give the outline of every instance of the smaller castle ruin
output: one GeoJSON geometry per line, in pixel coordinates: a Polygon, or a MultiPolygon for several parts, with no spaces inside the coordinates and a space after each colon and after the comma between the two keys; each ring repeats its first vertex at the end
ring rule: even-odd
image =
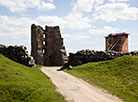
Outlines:
{"type": "Polygon", "coordinates": [[[60,30],[59,26],[58,26],[51,27],[47,26],[46,25],[44,30],[41,26],[38,26],[34,24],[32,24],[31,27],[31,54],[34,58],[36,62],[36,64],[52,66],[56,66],[63,65],[67,62],[68,58],[66,54],[65,46],[63,46],[63,38],[61,36],[60,30]]]}
{"type": "Polygon", "coordinates": [[[113,33],[109,34],[109,35],[105,37],[106,41],[106,51],[110,51],[123,52],[128,52],[128,35],[130,34],[124,33],[113,33]]]}

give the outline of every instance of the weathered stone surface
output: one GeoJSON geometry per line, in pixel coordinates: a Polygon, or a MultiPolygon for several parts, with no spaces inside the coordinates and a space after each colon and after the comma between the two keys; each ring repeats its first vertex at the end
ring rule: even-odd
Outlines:
{"type": "Polygon", "coordinates": [[[44,42],[45,40],[45,45],[46,47],[43,49],[45,50],[44,57],[45,62],[44,60],[44,65],[62,65],[66,62],[63,62],[67,59],[66,50],[65,52],[65,47],[63,45],[63,38],[61,36],[60,30],[59,26],[51,27],[46,26],[45,29],[45,38],[44,42]]]}
{"type": "Polygon", "coordinates": [[[67,62],[68,58],[66,54],[65,47],[63,45],[63,38],[61,36],[60,30],[59,26],[56,26],[52,27],[46,26],[44,30],[42,27],[38,26],[37,26],[33,24],[31,28],[32,30],[32,55],[35,59],[36,63],[42,65],[53,65],[51,66],[58,65],[62,65],[67,62]],[[41,35],[40,39],[38,36],[38,35],[41,35]],[[38,40],[34,40],[34,39],[39,39],[39,42],[38,40]],[[41,58],[38,56],[42,55],[41,58]],[[43,59],[43,61],[41,60],[39,59],[43,59]],[[38,47],[39,45],[40,47],[40,48],[38,47]],[[40,53],[37,52],[39,51],[40,53]]]}
{"type": "Polygon", "coordinates": [[[31,29],[31,56],[33,56],[35,60],[36,64],[44,65],[43,64],[43,34],[44,32],[42,27],[38,26],[37,26],[34,24],[32,24],[31,29]]]}
{"type": "Polygon", "coordinates": [[[29,63],[29,60],[33,60],[33,57],[29,56],[28,52],[26,47],[22,45],[20,46],[14,45],[16,46],[7,46],[0,44],[0,53],[12,60],[21,64],[28,66],[29,65],[28,61],[29,63]]]}
{"type": "Polygon", "coordinates": [[[122,56],[131,55],[138,55],[138,51],[126,52],[123,53],[123,52],[106,51],[102,51],[88,50],[83,50],[79,51],[75,53],[69,53],[69,56],[68,65],[75,66],[83,64],[90,62],[95,62],[102,61],[111,60],[122,56]]]}
{"type": "Polygon", "coordinates": [[[106,51],[110,51],[123,52],[128,52],[128,35],[130,34],[124,33],[113,33],[109,34],[106,38],[105,36],[106,40],[106,51]]]}

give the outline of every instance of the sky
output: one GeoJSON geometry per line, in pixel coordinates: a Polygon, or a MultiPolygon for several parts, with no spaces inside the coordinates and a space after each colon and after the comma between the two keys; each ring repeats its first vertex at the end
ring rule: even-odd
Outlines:
{"type": "Polygon", "coordinates": [[[31,51],[31,24],[35,24],[44,27],[47,25],[50,26],[60,26],[61,33],[63,38],[64,38],[64,44],[68,53],[71,52],[75,52],[79,50],[86,49],[96,50],[100,50],[104,51],[105,49],[105,39],[104,37],[111,33],[118,33],[125,32],[130,34],[129,37],[129,51],[131,51],[138,50],[138,0],[0,0],[0,44],[9,45],[25,45],[29,51],[30,53],[31,51]]]}

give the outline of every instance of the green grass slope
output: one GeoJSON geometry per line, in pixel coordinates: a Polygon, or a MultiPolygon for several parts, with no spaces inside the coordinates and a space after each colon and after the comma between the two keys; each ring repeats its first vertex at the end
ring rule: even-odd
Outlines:
{"type": "Polygon", "coordinates": [[[40,70],[40,68],[31,68],[24,66],[12,61],[0,54],[0,102],[65,102],[64,97],[60,94],[54,90],[56,90],[56,88],[52,83],[48,77],[43,74],[40,70]]]}
{"type": "Polygon", "coordinates": [[[121,57],[114,60],[98,62],[99,63],[88,63],[80,66],[74,67],[73,66],[72,70],[67,70],[65,71],[75,76],[79,77],[83,79],[91,84],[96,85],[102,87],[102,88],[107,90],[108,92],[113,94],[119,97],[125,101],[130,102],[138,102],[138,56],[123,56],[125,57],[121,57]]]}

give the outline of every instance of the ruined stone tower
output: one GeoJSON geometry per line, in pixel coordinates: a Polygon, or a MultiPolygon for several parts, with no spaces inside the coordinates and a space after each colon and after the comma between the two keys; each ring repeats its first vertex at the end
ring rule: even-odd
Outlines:
{"type": "Polygon", "coordinates": [[[45,26],[45,29],[41,28],[43,27],[37,26],[34,24],[32,24],[31,29],[31,35],[32,49],[31,53],[35,60],[37,64],[44,65],[53,66],[57,66],[62,65],[67,62],[68,58],[66,54],[65,47],[63,45],[63,38],[61,36],[60,30],[59,26],[51,27],[45,26]],[[43,60],[40,60],[41,59],[43,60]]]}
{"type": "Polygon", "coordinates": [[[130,34],[124,33],[113,33],[109,34],[109,35],[105,37],[106,41],[106,51],[110,51],[123,52],[128,52],[128,35],[130,34]]]}
{"type": "Polygon", "coordinates": [[[34,24],[32,24],[31,29],[31,56],[33,56],[35,60],[36,64],[44,65],[43,64],[43,41],[44,37],[43,39],[44,34],[43,36],[44,32],[44,31],[42,27],[38,26],[37,26],[34,24]]]}

